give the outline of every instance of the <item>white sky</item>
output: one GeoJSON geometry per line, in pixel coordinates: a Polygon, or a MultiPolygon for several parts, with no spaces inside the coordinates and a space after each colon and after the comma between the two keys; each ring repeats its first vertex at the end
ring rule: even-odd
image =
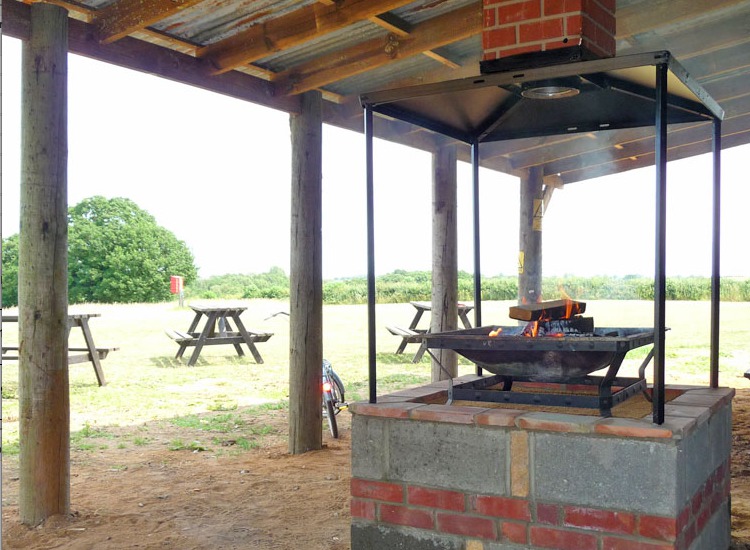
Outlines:
{"type": "MultiPolygon", "coordinates": [[[[129,197],[190,246],[202,277],[226,273],[261,273],[276,265],[289,272],[290,196],[290,141],[287,114],[155,77],[72,55],[69,59],[69,206],[91,196],[129,197]]],[[[545,275],[654,275],[654,170],[647,168],[571,185],[555,192],[544,221],[543,270],[545,275]]],[[[375,155],[376,270],[379,275],[396,269],[427,270],[431,268],[431,156],[425,152],[376,140],[375,155]]],[[[325,279],[366,274],[366,233],[364,139],[361,134],[325,126],[323,170],[323,267],[325,279]]],[[[668,165],[667,275],[710,275],[711,266],[711,159],[706,155],[668,165]]],[[[481,269],[485,275],[516,274],[518,243],[518,179],[481,170],[481,269]]],[[[20,128],[20,41],[2,37],[2,234],[7,237],[19,230],[20,128]]],[[[722,166],[722,275],[750,277],[750,265],[743,213],[750,198],[746,160],[750,145],[723,151],[722,166]]],[[[459,269],[473,271],[470,166],[459,163],[459,269]]]]}

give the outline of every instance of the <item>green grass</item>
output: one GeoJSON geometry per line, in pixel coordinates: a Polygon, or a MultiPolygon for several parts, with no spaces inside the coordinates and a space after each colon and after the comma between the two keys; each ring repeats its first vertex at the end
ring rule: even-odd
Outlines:
{"type": "MultiPolygon", "coordinates": [[[[90,363],[70,365],[71,440],[77,448],[116,447],[119,442],[142,446],[151,441],[149,430],[154,420],[185,424],[185,429],[210,434],[226,434],[236,441],[232,449],[255,444],[264,434],[253,432],[264,424],[262,416],[288,408],[289,320],[283,316],[265,319],[280,310],[288,310],[288,303],[275,300],[238,300],[249,308],[242,316],[247,327],[275,333],[269,341],[258,345],[265,364],[255,364],[250,354],[239,358],[231,346],[206,347],[194,368],[173,357],[178,346],[163,332],[166,327],[185,331],[194,315],[188,307],[179,308],[176,304],[98,305],[77,306],[70,311],[99,312],[101,316],[90,321],[97,345],[120,347],[101,363],[108,385],[99,388],[90,363]],[[118,441],[112,427],[127,428],[132,434],[118,441]]],[[[324,353],[344,382],[348,402],[363,400],[368,397],[367,312],[365,305],[324,305],[324,353]]],[[[666,357],[667,382],[677,372],[695,378],[696,383],[708,384],[708,352],[710,337],[710,305],[706,302],[668,302],[666,309],[668,327],[666,357]]],[[[377,350],[378,393],[426,383],[430,377],[430,360],[426,357],[418,364],[410,363],[417,344],[409,345],[403,355],[393,354],[400,340],[386,331],[385,325],[408,325],[415,309],[409,303],[377,305],[377,350]]],[[[724,385],[746,384],[743,374],[750,366],[750,302],[721,303],[720,382],[724,385]]],[[[597,326],[646,327],[653,326],[653,303],[645,301],[589,301],[586,314],[594,317],[597,326]]],[[[18,448],[18,368],[16,362],[7,362],[2,369],[3,452],[13,454],[18,448]]],[[[507,302],[483,302],[483,325],[511,325],[507,302]]],[[[622,370],[637,368],[646,354],[646,348],[629,353],[622,370]]],[[[15,326],[6,326],[2,338],[10,345],[16,341],[15,326]]],[[[459,364],[459,374],[473,373],[474,366],[463,360],[459,364]]],[[[191,433],[178,447],[188,449],[196,436],[191,433]]],[[[80,344],[75,333],[70,345],[80,344]]]]}

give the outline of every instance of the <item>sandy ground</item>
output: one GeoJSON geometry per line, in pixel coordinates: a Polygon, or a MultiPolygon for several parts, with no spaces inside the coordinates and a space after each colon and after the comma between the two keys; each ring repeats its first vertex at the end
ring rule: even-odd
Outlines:
{"type": "MultiPolygon", "coordinates": [[[[169,451],[167,446],[176,437],[185,438],[185,430],[165,426],[149,427],[150,442],[144,445],[71,452],[71,516],[54,517],[34,529],[20,525],[18,517],[18,470],[15,456],[3,459],[2,543],[4,549],[120,549],[124,548],[237,549],[317,549],[340,550],[349,548],[350,415],[343,411],[339,416],[341,439],[335,440],[325,433],[323,450],[292,457],[287,453],[285,413],[276,411],[263,417],[262,423],[278,428],[276,435],[264,436],[260,448],[233,452],[231,439],[223,449],[169,451]]],[[[750,389],[738,389],[734,405],[732,469],[732,519],[733,549],[750,549],[750,389]]]]}

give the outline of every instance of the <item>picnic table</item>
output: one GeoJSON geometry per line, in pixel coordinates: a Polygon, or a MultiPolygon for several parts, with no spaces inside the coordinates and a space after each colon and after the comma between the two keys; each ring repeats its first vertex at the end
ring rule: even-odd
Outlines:
{"type": "Polygon", "coordinates": [[[239,356],[245,356],[241,344],[246,344],[257,363],[262,364],[263,360],[255,344],[267,341],[274,334],[268,332],[252,331],[245,328],[240,316],[247,308],[243,307],[209,306],[190,305],[195,314],[187,331],[183,332],[175,330],[167,329],[166,334],[178,343],[179,347],[175,358],[181,358],[187,348],[191,346],[195,348],[188,362],[188,366],[194,366],[204,346],[232,344],[239,356]],[[201,330],[197,330],[199,325],[202,320],[206,321],[201,330]]]}
{"type": "MultiPolygon", "coordinates": [[[[118,347],[97,347],[94,342],[93,336],[88,322],[90,318],[99,317],[100,313],[74,313],[68,315],[68,336],[70,336],[70,328],[77,327],[81,329],[83,336],[85,347],[69,347],[68,365],[86,362],[92,363],[99,386],[105,386],[106,382],[100,361],[106,358],[109,352],[118,350],[118,347]]],[[[18,360],[18,346],[8,346],[2,345],[2,360],[18,360]]],[[[18,322],[18,315],[2,315],[2,322],[18,322]]]]}
{"type": "MultiPolygon", "coordinates": [[[[386,326],[387,330],[392,334],[403,338],[395,353],[400,354],[404,352],[407,345],[411,343],[420,343],[420,347],[415,354],[413,361],[415,363],[419,362],[426,350],[425,342],[422,336],[429,331],[429,328],[425,329],[418,328],[419,323],[425,312],[431,311],[433,303],[424,301],[412,301],[411,304],[416,310],[415,315],[407,329],[397,326],[386,326]]],[[[474,306],[462,302],[457,303],[458,316],[465,328],[472,328],[468,315],[474,308],[474,306]]]]}

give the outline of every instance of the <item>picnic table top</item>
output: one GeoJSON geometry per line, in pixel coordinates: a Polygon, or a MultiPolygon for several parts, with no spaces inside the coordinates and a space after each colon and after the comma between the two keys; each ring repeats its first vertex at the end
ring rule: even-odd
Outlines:
{"type": "Polygon", "coordinates": [[[204,313],[204,314],[216,312],[222,313],[240,313],[246,310],[248,306],[216,305],[206,305],[196,304],[189,307],[197,313],[204,313]]]}
{"type": "MultiPolygon", "coordinates": [[[[409,303],[411,303],[415,308],[430,311],[432,307],[432,303],[425,301],[413,301],[409,303]]],[[[458,302],[457,304],[459,311],[471,311],[475,305],[464,302],[458,302]]]]}
{"type": "MultiPolygon", "coordinates": [[[[68,320],[77,320],[88,319],[94,317],[99,317],[102,315],[99,313],[68,313],[68,320]]],[[[14,322],[18,322],[19,316],[17,315],[8,315],[2,314],[2,321],[14,322]]]]}

